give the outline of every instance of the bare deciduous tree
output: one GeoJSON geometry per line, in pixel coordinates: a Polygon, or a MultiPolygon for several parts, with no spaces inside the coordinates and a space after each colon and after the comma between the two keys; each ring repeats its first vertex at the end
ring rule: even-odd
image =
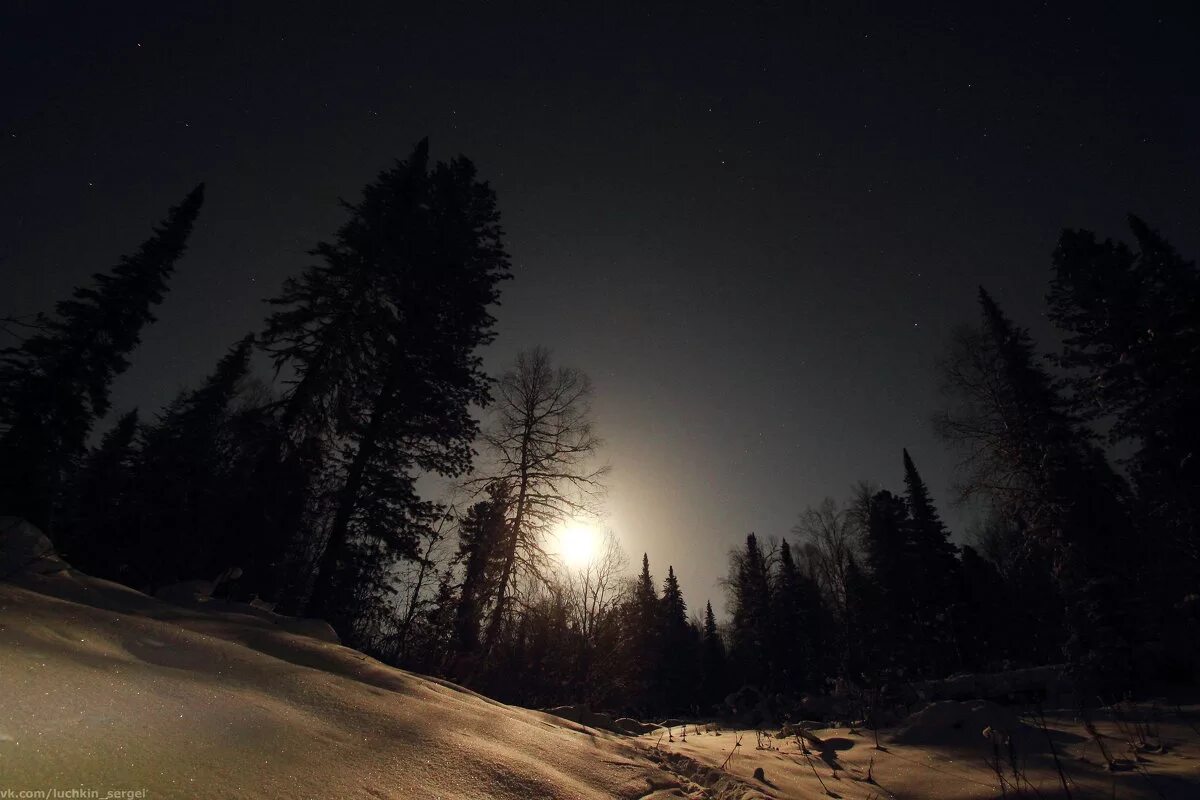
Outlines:
{"type": "Polygon", "coordinates": [[[628,586],[627,573],[629,563],[627,555],[613,531],[605,530],[595,555],[582,567],[567,569],[565,578],[572,619],[585,642],[593,645],[598,624],[616,609],[626,595],[628,586]]]}
{"type": "Polygon", "coordinates": [[[846,607],[846,578],[849,566],[856,552],[859,529],[856,516],[849,510],[840,508],[832,498],[825,498],[819,505],[808,507],[800,516],[800,520],[793,528],[793,532],[807,541],[803,551],[810,569],[815,575],[825,596],[839,612],[844,612],[846,607]]]}
{"type": "Polygon", "coordinates": [[[631,593],[632,584],[628,575],[628,557],[615,534],[610,530],[606,530],[594,556],[583,566],[565,569],[563,579],[565,597],[571,622],[578,632],[580,652],[576,675],[579,696],[594,701],[593,693],[596,689],[594,675],[605,672],[601,665],[605,662],[604,641],[611,639],[619,610],[631,593]]]}
{"type": "Polygon", "coordinates": [[[583,372],[572,368],[552,366],[549,351],[540,347],[518,354],[515,365],[500,378],[497,386],[493,427],[484,438],[493,462],[488,474],[472,481],[478,488],[496,481],[506,481],[513,489],[509,525],[500,556],[502,564],[483,647],[485,657],[492,650],[513,592],[529,578],[538,579],[548,574],[552,561],[544,546],[549,534],[571,517],[593,515],[604,492],[603,478],[608,467],[593,464],[600,441],[593,431],[590,406],[591,382],[583,372]]]}

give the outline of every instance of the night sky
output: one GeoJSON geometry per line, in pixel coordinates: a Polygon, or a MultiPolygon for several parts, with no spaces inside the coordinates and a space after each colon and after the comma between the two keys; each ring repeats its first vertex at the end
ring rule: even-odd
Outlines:
{"type": "Polygon", "coordinates": [[[115,408],[153,411],[206,373],[234,339],[261,326],[264,299],[310,261],[304,252],[345,218],[338,205],[427,134],[435,159],[467,154],[497,191],[515,267],[486,363],[498,372],[519,349],[542,343],[595,380],[597,420],[613,470],[609,521],[635,557],[648,550],[656,578],[674,563],[693,611],[719,599],[725,552],[749,532],[783,536],[803,508],[864,478],[902,489],[901,447],[908,447],[961,539],[970,511],[950,509],[954,456],[935,438],[928,420],[938,403],[934,364],[953,326],[975,319],[974,288],[984,283],[1010,314],[1050,344],[1042,313],[1051,249],[1064,225],[1124,237],[1124,213],[1143,215],[1188,255],[1200,253],[1200,74],[1197,18],[1176,7],[1130,2],[1119,12],[1050,4],[1009,4],[987,16],[963,3],[905,16],[842,3],[621,4],[372,4],[238,3],[238,10],[184,11],[185,3],[14,3],[0,13],[0,315],[40,311],[145,239],[151,226],[199,180],[208,183],[207,203],[158,319],[114,393],[115,408]]]}

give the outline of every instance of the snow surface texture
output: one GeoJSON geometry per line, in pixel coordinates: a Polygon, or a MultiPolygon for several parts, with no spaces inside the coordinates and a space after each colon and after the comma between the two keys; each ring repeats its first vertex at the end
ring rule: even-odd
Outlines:
{"type": "Polygon", "coordinates": [[[1116,797],[1120,800],[1194,800],[1200,796],[1200,707],[1147,704],[1125,708],[1123,725],[1127,730],[1136,719],[1151,726],[1154,748],[1131,754],[1128,741],[1112,713],[1097,709],[1093,714],[1106,751],[1126,763],[1116,772],[1107,768],[1105,756],[1079,719],[1069,712],[1048,712],[1044,731],[1038,720],[986,701],[946,701],[930,705],[910,716],[894,731],[881,733],[878,751],[871,730],[839,728],[811,730],[796,726],[791,735],[779,737],[768,732],[721,730],[704,725],[674,728],[659,746],[677,774],[694,774],[688,763],[712,768],[724,765],[725,772],[757,787],[771,798],[805,798],[959,800],[997,798],[1065,798],[1054,757],[1060,759],[1073,800],[1116,797]],[[999,748],[1006,787],[1002,793],[996,772],[988,765],[995,754],[990,736],[1012,737],[1020,776],[1013,775],[1005,744],[999,748]]]}
{"type": "Polygon", "coordinates": [[[340,798],[637,798],[682,790],[689,783],[654,763],[634,740],[589,728],[546,714],[507,706],[455,686],[390,668],[350,648],[289,631],[262,615],[169,605],[127,588],[68,570],[49,575],[25,574],[0,586],[0,790],[60,789],[144,790],[147,798],[243,797],[340,798]]]}
{"type": "MultiPolygon", "coordinates": [[[[714,798],[989,798],[1001,796],[996,776],[985,762],[993,753],[985,729],[1000,730],[1014,737],[1027,780],[1042,797],[1062,796],[1046,733],[1008,709],[981,701],[936,703],[909,717],[876,748],[870,730],[815,730],[781,738],[694,724],[628,738],[546,714],[503,705],[454,685],[397,670],[328,640],[320,625],[234,604],[184,595],[177,606],[71,570],[59,562],[52,571],[30,570],[0,585],[0,796],[7,790],[143,791],[144,798],[461,798],[465,799],[714,798]]],[[[1109,773],[1098,745],[1071,714],[1048,715],[1054,750],[1065,766],[1074,798],[1200,798],[1200,715],[1196,706],[1145,710],[1165,749],[1140,753],[1133,769],[1109,773]]],[[[1096,719],[1110,755],[1130,757],[1120,730],[1101,713],[1096,719]]],[[[619,729],[637,721],[612,720],[619,729]]],[[[578,708],[558,711],[583,718],[578,708]]]]}

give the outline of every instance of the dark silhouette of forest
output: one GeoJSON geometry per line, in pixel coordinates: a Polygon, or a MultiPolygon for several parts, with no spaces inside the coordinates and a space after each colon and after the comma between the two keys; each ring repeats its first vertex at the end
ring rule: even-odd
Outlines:
{"type": "Polygon", "coordinates": [[[980,288],[977,322],[955,334],[940,365],[945,401],[933,423],[961,457],[960,493],[988,510],[985,524],[957,546],[910,452],[898,453],[892,489],[860,483],[847,498],[804,510],[789,538],[748,537],[713,572],[724,573],[729,620],[720,625],[708,598],[685,601],[672,567],[643,560],[635,574],[611,534],[587,566],[563,569],[546,543],[557,525],[595,511],[605,489],[585,372],[555,364],[547,349],[528,349],[502,376],[485,375],[479,353],[495,337],[493,310],[511,273],[495,195],[467,158],[431,163],[425,141],[366,186],[340,227],[270,301],[263,328],[237,339],[203,382],[154,412],[110,408],[109,388],[155,320],[204,199],[203,185],[192,191],[133,253],[42,315],[5,327],[15,341],[0,353],[0,511],[32,520],[74,567],[151,593],[184,580],[212,580],[214,594],[330,621],[344,641],[389,663],[450,678],[504,700],[538,707],[574,702],[638,714],[708,714],[747,686],[785,710],[805,696],[847,690],[877,695],[956,673],[1066,662],[1084,698],[1125,694],[1151,681],[1195,678],[1200,637],[1200,414],[1200,273],[1144,222],[1130,216],[1130,244],[1066,229],[1053,252],[1046,310],[1064,344],[1049,355],[980,288]],[[427,473],[454,480],[461,488],[452,500],[423,497],[417,480],[427,473]]]}

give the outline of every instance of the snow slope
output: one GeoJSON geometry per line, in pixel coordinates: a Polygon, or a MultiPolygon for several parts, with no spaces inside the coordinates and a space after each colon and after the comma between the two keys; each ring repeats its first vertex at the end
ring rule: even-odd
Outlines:
{"type": "MultiPolygon", "coordinates": [[[[1002,727],[1018,735],[1028,795],[1061,796],[1045,732],[990,704],[946,703],[929,707],[881,739],[882,750],[876,750],[869,731],[818,730],[806,756],[797,738],[764,738],[761,751],[755,732],[691,726],[685,741],[679,727],[630,739],[545,714],[507,706],[453,685],[387,667],[356,651],[303,633],[321,631],[255,610],[211,603],[201,608],[167,604],[118,585],[67,570],[0,583],[0,792],[86,789],[101,799],[131,790],[146,798],[486,798],[537,799],[644,798],[922,798],[952,800],[1001,796],[983,726],[1002,727]]],[[[1200,706],[1144,708],[1166,750],[1140,754],[1133,770],[1110,773],[1095,742],[1070,714],[1050,714],[1049,726],[1075,797],[1200,798],[1200,706]]],[[[1119,757],[1126,746],[1112,721],[1099,720],[1109,750],[1119,757]]]]}
{"type": "Polygon", "coordinates": [[[69,571],[51,575],[28,575],[0,586],[0,790],[77,789],[98,791],[145,790],[144,797],[445,798],[639,798],[683,783],[654,764],[633,741],[544,714],[503,705],[457,687],[390,668],[349,648],[289,632],[268,619],[235,613],[214,613],[168,605],[118,585],[69,571]]]}

